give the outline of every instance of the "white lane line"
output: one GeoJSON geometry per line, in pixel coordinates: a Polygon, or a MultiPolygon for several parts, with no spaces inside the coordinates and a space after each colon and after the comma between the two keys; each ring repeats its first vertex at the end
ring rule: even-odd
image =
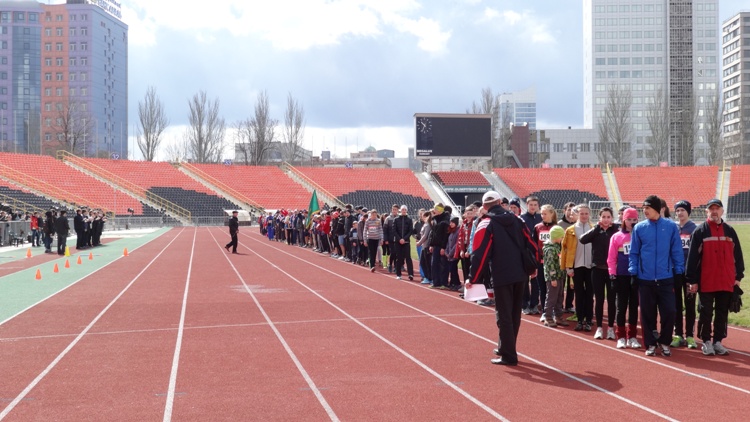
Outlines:
{"type": "MultiPolygon", "coordinates": [[[[326,412],[331,421],[338,421],[340,420],[328,402],[323,396],[320,390],[316,385],[278,329],[258,300],[255,294],[249,287],[245,280],[230,259],[228,254],[225,254],[225,258],[230,265],[257,307],[283,347],[307,383],[310,389],[326,412]]],[[[210,229],[208,230],[217,246],[221,249],[223,249],[215,237],[210,229]]]]}
{"type": "MultiPolygon", "coordinates": [[[[335,304],[290,274],[255,251],[244,244],[243,246],[277,270],[319,298],[330,306],[374,336],[413,362],[418,366],[438,379],[495,418],[502,421],[509,421],[504,417],[493,409],[476,398],[415,357],[368,326],[363,323],[340,307],[335,304]]],[[[316,265],[304,260],[297,258],[312,265],[318,267],[316,265]]]]}
{"type": "Polygon", "coordinates": [[[175,349],[172,364],[165,406],[163,421],[167,422],[171,421],[174,401],[177,373],[178,369],[183,335],[187,301],[191,276],[194,255],[196,240],[198,229],[195,228],[188,269],[185,286],[178,328],[175,349]]]}
{"type": "Polygon", "coordinates": [[[177,239],[184,229],[174,237],[123,289],[84,329],[33,381],[12,401],[8,405],[0,414],[0,420],[4,419],[26,396],[67,354],[86,334],[117,301],[145,272],[169,247],[177,239]]]}
{"type": "MultiPolygon", "coordinates": [[[[69,285],[40,300],[15,314],[0,322],[0,326],[23,313],[36,306],[64,291],[81,281],[87,278],[108,267],[108,266],[121,259],[125,256],[121,256],[88,274],[83,276],[69,285]]],[[[147,245],[153,241],[159,238],[169,231],[165,231],[164,233],[149,240],[145,243],[133,249],[130,253],[134,252],[139,249],[147,245]]]]}
{"type": "MultiPolygon", "coordinates": [[[[336,273],[325,268],[275,247],[271,246],[269,247],[331,274],[402,305],[417,312],[421,313],[465,333],[494,345],[496,344],[496,340],[492,340],[485,337],[413,306],[385,294],[353,280],[336,273]]],[[[571,379],[581,383],[591,388],[638,408],[663,419],[671,421],[677,421],[677,420],[656,410],[636,402],[604,388],[536,359],[524,354],[519,353],[519,355],[530,361],[571,379]]]]}

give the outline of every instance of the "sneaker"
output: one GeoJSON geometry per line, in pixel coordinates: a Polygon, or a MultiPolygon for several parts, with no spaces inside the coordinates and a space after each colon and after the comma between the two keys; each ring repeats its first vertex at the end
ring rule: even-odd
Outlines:
{"type": "Polygon", "coordinates": [[[570,307],[568,308],[564,308],[563,311],[565,313],[575,314],[575,309],[574,307],[570,307]]]}
{"type": "Polygon", "coordinates": [[[594,338],[595,339],[602,339],[603,337],[603,329],[600,327],[598,327],[595,333],[594,338]]]}
{"type": "Polygon", "coordinates": [[[414,277],[412,276],[408,276],[409,281],[413,281],[414,279],[414,277]]]}
{"type": "Polygon", "coordinates": [[[633,349],[637,349],[641,348],[641,344],[638,342],[637,338],[630,338],[628,341],[628,347],[633,349]]]}
{"type": "Polygon", "coordinates": [[[574,331],[582,331],[584,330],[584,326],[582,322],[578,322],[575,328],[574,327],[574,331]]]}
{"type": "Polygon", "coordinates": [[[688,350],[689,349],[695,349],[697,348],[697,344],[694,338],[692,337],[687,337],[686,342],[688,350]]]}
{"type": "Polygon", "coordinates": [[[530,314],[535,315],[539,315],[541,313],[537,307],[535,307],[530,309],[530,314]]]}
{"type": "Polygon", "coordinates": [[[339,256],[338,259],[343,261],[347,259],[343,256],[339,256]]]}
{"type": "Polygon", "coordinates": [[[403,278],[401,276],[397,276],[395,277],[397,280],[401,280],[403,278]]]}
{"type": "Polygon", "coordinates": [[[670,347],[669,345],[662,344],[660,345],[662,350],[661,351],[663,356],[667,357],[671,356],[671,352],[670,347]]]}
{"type": "Polygon", "coordinates": [[[625,349],[627,345],[627,340],[624,338],[619,338],[617,341],[617,345],[615,346],[619,349],[625,349]]]}
{"type": "Polygon", "coordinates": [[[585,324],[584,322],[584,331],[589,332],[592,330],[592,327],[590,323],[586,322],[585,324]]]}
{"type": "Polygon", "coordinates": [[[375,269],[377,268],[373,267],[369,270],[373,273],[377,270],[375,269]]]}
{"type": "Polygon", "coordinates": [[[419,284],[428,285],[433,283],[428,279],[422,279],[421,283],[419,284]]]}
{"type": "Polygon", "coordinates": [[[652,345],[647,348],[646,353],[645,351],[646,356],[655,356],[656,352],[656,346],[652,345]]]}
{"type": "Polygon", "coordinates": [[[608,328],[608,329],[606,338],[609,340],[615,340],[616,338],[614,329],[611,327],[608,328]]]}
{"type": "Polygon", "coordinates": [[[540,323],[544,323],[543,324],[546,322],[546,318],[545,315],[542,315],[540,318],[540,323]]]}
{"type": "Polygon", "coordinates": [[[557,325],[555,321],[553,320],[549,321],[545,320],[543,323],[545,327],[546,326],[552,328],[557,327],[557,325]]]}
{"type": "Polygon", "coordinates": [[[530,308],[525,308],[521,310],[524,315],[530,315],[532,311],[531,310],[530,308]]]}
{"type": "Polygon", "coordinates": [[[722,342],[715,342],[713,345],[714,350],[717,356],[718,355],[728,355],[729,353],[727,349],[720,343],[722,342]]]}
{"type": "Polygon", "coordinates": [[[707,356],[712,356],[716,354],[715,350],[711,341],[710,340],[708,341],[704,341],[702,347],[702,353],[707,356]]]}
{"type": "Polygon", "coordinates": [[[681,338],[680,336],[673,336],[673,339],[670,345],[672,347],[676,348],[680,346],[680,342],[681,338]]]}
{"type": "Polygon", "coordinates": [[[560,326],[564,326],[566,327],[570,325],[566,320],[561,318],[557,318],[556,320],[555,318],[555,323],[560,326]]]}
{"type": "Polygon", "coordinates": [[[495,306],[495,301],[492,299],[485,299],[482,301],[478,301],[477,304],[479,304],[483,306],[495,306]],[[483,303],[478,303],[481,302],[483,303]]]}

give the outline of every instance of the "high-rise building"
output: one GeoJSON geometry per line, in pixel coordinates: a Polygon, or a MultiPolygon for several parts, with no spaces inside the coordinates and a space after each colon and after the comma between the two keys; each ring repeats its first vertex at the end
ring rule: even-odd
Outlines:
{"type": "Polygon", "coordinates": [[[736,164],[750,164],[750,59],[750,12],[741,12],[726,20],[722,26],[722,61],[723,65],[722,80],[722,91],[724,104],[723,113],[723,128],[722,132],[723,156],[727,163],[736,164]]]}
{"type": "Polygon", "coordinates": [[[705,125],[708,109],[718,94],[717,88],[719,63],[718,12],[718,0],[584,0],[584,127],[595,129],[604,118],[609,96],[615,94],[631,97],[629,150],[631,165],[657,165],[659,161],[667,161],[673,165],[707,164],[705,125]],[[667,106],[666,118],[661,119],[669,134],[659,151],[666,151],[657,160],[651,153],[652,128],[648,118],[649,112],[656,112],[660,97],[667,106]]]}
{"type": "Polygon", "coordinates": [[[112,156],[127,157],[127,98],[128,72],[127,47],[128,27],[120,19],[119,3],[112,1],[67,0],[67,3],[50,5],[31,1],[0,1],[0,23],[2,30],[0,36],[0,129],[3,149],[22,152],[52,154],[59,149],[73,149],[75,153],[93,156],[112,156]]]}
{"type": "Polygon", "coordinates": [[[534,87],[529,88],[521,91],[506,93],[499,94],[499,102],[500,106],[499,117],[501,121],[509,120],[509,122],[516,126],[522,126],[527,124],[530,130],[536,130],[536,92],[534,87]]]}

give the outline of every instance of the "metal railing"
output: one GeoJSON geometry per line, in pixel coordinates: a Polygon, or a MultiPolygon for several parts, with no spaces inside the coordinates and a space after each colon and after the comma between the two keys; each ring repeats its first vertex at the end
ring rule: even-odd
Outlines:
{"type": "Polygon", "coordinates": [[[320,196],[321,192],[327,199],[332,201],[331,205],[337,205],[343,208],[345,204],[334,195],[332,194],[316,182],[304,174],[289,163],[284,161],[282,164],[282,170],[284,166],[292,173],[314,188],[320,196]]]}
{"type": "Polygon", "coordinates": [[[163,209],[168,213],[177,217],[188,220],[192,217],[190,211],[166,199],[111,172],[95,164],[64,150],[60,150],[57,154],[58,159],[64,162],[67,161],[104,179],[115,185],[122,190],[125,190],[156,205],[156,208],[163,209]]]}
{"type": "Polygon", "coordinates": [[[13,211],[32,212],[40,212],[42,215],[46,211],[38,207],[19,200],[10,196],[0,193],[0,200],[4,204],[9,206],[13,211]]]}
{"type": "Polygon", "coordinates": [[[84,198],[79,195],[66,191],[59,187],[43,181],[33,176],[16,170],[6,165],[0,164],[0,176],[7,178],[15,183],[32,190],[35,190],[50,198],[54,198],[67,203],[72,206],[87,206],[91,208],[101,209],[105,214],[112,215],[114,214],[110,208],[93,202],[84,198]]]}
{"type": "Polygon", "coordinates": [[[188,170],[224,192],[260,212],[264,212],[264,207],[258,203],[252,200],[245,195],[241,193],[200,169],[190,163],[184,162],[179,164],[188,170]]]}

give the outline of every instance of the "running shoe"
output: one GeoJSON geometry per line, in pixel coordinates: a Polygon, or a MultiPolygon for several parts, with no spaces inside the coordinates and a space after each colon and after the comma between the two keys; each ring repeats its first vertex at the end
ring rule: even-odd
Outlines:
{"type": "Polygon", "coordinates": [[[532,311],[531,310],[530,308],[525,308],[521,310],[524,315],[530,315],[532,311]]]}
{"type": "Polygon", "coordinates": [[[653,346],[648,346],[648,347],[645,353],[647,357],[648,356],[655,356],[656,352],[656,346],[652,345],[653,346]]]}
{"type": "Polygon", "coordinates": [[[401,276],[397,276],[395,277],[397,280],[401,280],[403,278],[401,276]]]}
{"type": "Polygon", "coordinates": [[[661,352],[663,356],[667,357],[671,356],[671,352],[670,347],[669,345],[661,344],[661,352]]]}
{"type": "Polygon", "coordinates": [[[611,327],[608,328],[608,329],[606,338],[610,340],[615,340],[616,338],[614,329],[611,327]]]}
{"type": "Polygon", "coordinates": [[[565,319],[561,318],[557,318],[556,320],[555,318],[555,323],[560,326],[564,326],[566,327],[570,325],[565,319]]]}
{"type": "Polygon", "coordinates": [[[595,339],[602,339],[603,337],[603,329],[600,327],[598,327],[595,333],[594,338],[595,339]]]}
{"type": "Polygon", "coordinates": [[[425,278],[424,280],[423,278],[420,284],[427,285],[432,284],[432,282],[428,279],[425,278]]]}
{"type": "Polygon", "coordinates": [[[687,344],[686,340],[681,337],[683,336],[679,336],[675,335],[670,345],[670,346],[674,348],[686,346],[687,344]]]}
{"type": "Polygon", "coordinates": [[[584,325],[584,331],[589,332],[592,330],[592,327],[590,322],[585,322],[584,325]]]}
{"type": "Polygon", "coordinates": [[[583,331],[584,329],[584,324],[582,322],[578,322],[575,328],[573,329],[576,331],[583,331]]]}
{"type": "Polygon", "coordinates": [[[715,342],[713,345],[714,350],[717,356],[718,355],[728,355],[729,351],[720,343],[722,342],[715,342]]]}
{"type": "Polygon", "coordinates": [[[641,348],[641,344],[638,342],[637,338],[630,338],[628,341],[628,347],[630,348],[637,349],[641,348]]]}
{"type": "Polygon", "coordinates": [[[688,350],[689,349],[695,349],[697,348],[697,344],[694,338],[692,337],[687,337],[686,342],[688,350]]]}
{"type": "Polygon", "coordinates": [[[708,341],[704,341],[702,347],[702,353],[707,356],[712,356],[716,354],[715,350],[711,341],[710,340],[708,341]]]}
{"type": "Polygon", "coordinates": [[[625,338],[619,338],[617,341],[617,345],[615,346],[619,349],[625,349],[627,344],[627,342],[625,338]]]}
{"type": "Polygon", "coordinates": [[[543,323],[545,327],[546,326],[552,328],[557,327],[557,325],[555,321],[553,320],[549,321],[545,320],[543,323]]]}

